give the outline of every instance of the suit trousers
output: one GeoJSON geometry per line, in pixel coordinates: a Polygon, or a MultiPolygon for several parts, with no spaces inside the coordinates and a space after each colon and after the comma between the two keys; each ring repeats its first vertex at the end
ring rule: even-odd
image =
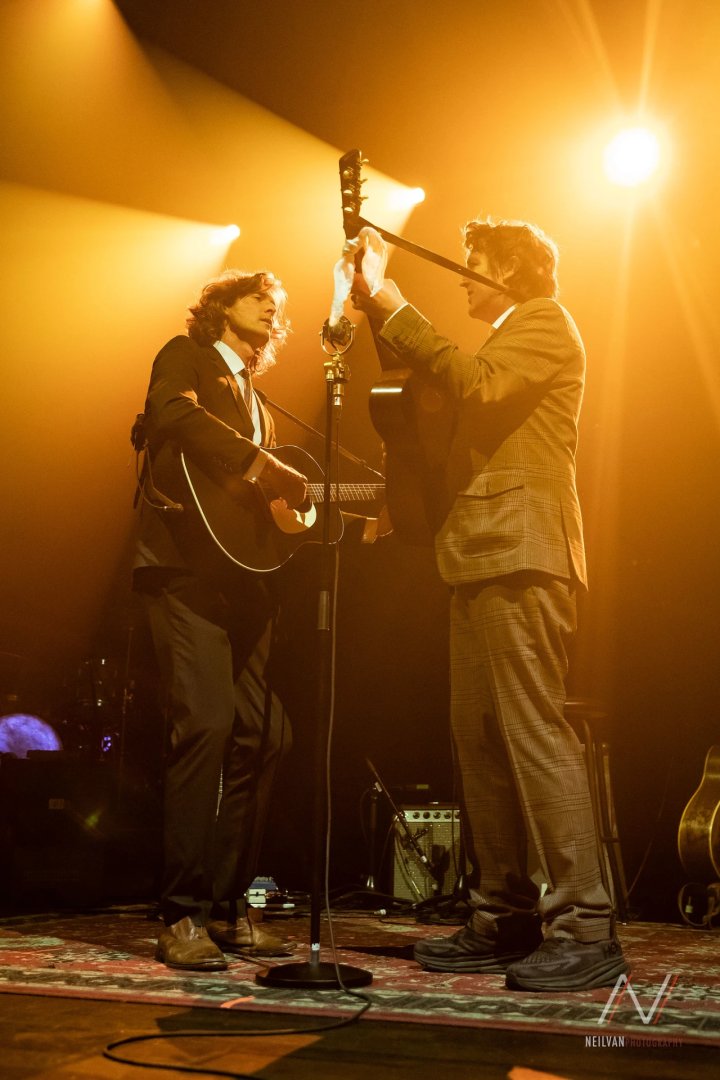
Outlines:
{"type": "Polygon", "coordinates": [[[275,603],[263,579],[249,573],[236,579],[231,590],[222,589],[189,573],[177,572],[162,577],[154,584],[141,586],[165,694],[170,730],[170,743],[165,772],[164,813],[164,872],[160,911],[168,925],[187,915],[203,924],[209,917],[231,919],[245,910],[244,894],[255,876],[274,774],[281,754],[290,747],[290,729],[283,706],[271,688],[269,667],[275,603]]]}
{"type": "Polygon", "coordinates": [[[576,627],[576,604],[573,584],[540,572],[526,571],[456,587],[451,599],[451,721],[460,777],[468,856],[473,868],[469,882],[476,907],[471,924],[479,932],[492,934],[500,917],[537,910],[543,919],[545,936],[567,937],[582,941],[606,940],[611,934],[611,905],[602,883],[592,807],[582,746],[564,717],[567,644],[576,627]],[[547,891],[542,897],[527,871],[528,836],[534,841],[547,891]]]}

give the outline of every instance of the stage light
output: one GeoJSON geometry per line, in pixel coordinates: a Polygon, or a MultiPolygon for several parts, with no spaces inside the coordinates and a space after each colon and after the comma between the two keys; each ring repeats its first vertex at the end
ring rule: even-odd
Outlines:
{"type": "Polygon", "coordinates": [[[231,224],[224,227],[213,229],[210,235],[211,243],[219,247],[226,246],[230,244],[240,236],[241,232],[240,228],[235,224],[231,224]]]}
{"type": "Polygon", "coordinates": [[[425,197],[425,193],[423,189],[419,187],[411,188],[401,187],[397,186],[391,191],[388,201],[390,209],[397,210],[408,210],[424,201],[425,197]]]}
{"type": "Polygon", "coordinates": [[[609,180],[617,185],[625,187],[635,187],[650,179],[657,170],[660,163],[660,143],[657,135],[647,128],[640,126],[623,129],[606,146],[603,155],[604,170],[609,180]]]}

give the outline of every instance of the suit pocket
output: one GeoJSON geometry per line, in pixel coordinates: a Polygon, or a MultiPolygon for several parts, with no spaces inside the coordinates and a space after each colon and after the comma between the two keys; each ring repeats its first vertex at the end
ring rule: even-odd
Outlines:
{"type": "Polygon", "coordinates": [[[524,483],[515,473],[488,473],[475,477],[471,484],[457,495],[452,512],[452,530],[457,538],[460,555],[468,557],[480,557],[511,551],[522,542],[526,529],[527,495],[524,483]]]}

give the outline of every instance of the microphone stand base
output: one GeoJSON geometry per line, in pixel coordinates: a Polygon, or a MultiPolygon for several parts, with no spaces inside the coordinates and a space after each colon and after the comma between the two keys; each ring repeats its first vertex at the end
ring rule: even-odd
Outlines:
{"type": "Polygon", "coordinates": [[[370,971],[343,964],[337,965],[327,962],[310,962],[303,962],[278,965],[256,975],[255,981],[262,986],[327,990],[341,990],[345,988],[356,988],[370,985],[373,977],[370,971]],[[338,978],[338,972],[342,981],[342,986],[338,978]]]}

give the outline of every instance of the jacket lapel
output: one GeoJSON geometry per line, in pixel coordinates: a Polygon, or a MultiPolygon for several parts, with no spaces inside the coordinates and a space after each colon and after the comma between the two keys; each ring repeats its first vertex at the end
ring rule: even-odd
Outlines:
{"type": "Polygon", "coordinates": [[[208,351],[212,354],[212,362],[225,381],[231,393],[240,418],[240,423],[237,428],[240,433],[252,439],[254,434],[254,428],[250,414],[237,380],[228,368],[223,358],[214,347],[210,346],[208,351]]]}

